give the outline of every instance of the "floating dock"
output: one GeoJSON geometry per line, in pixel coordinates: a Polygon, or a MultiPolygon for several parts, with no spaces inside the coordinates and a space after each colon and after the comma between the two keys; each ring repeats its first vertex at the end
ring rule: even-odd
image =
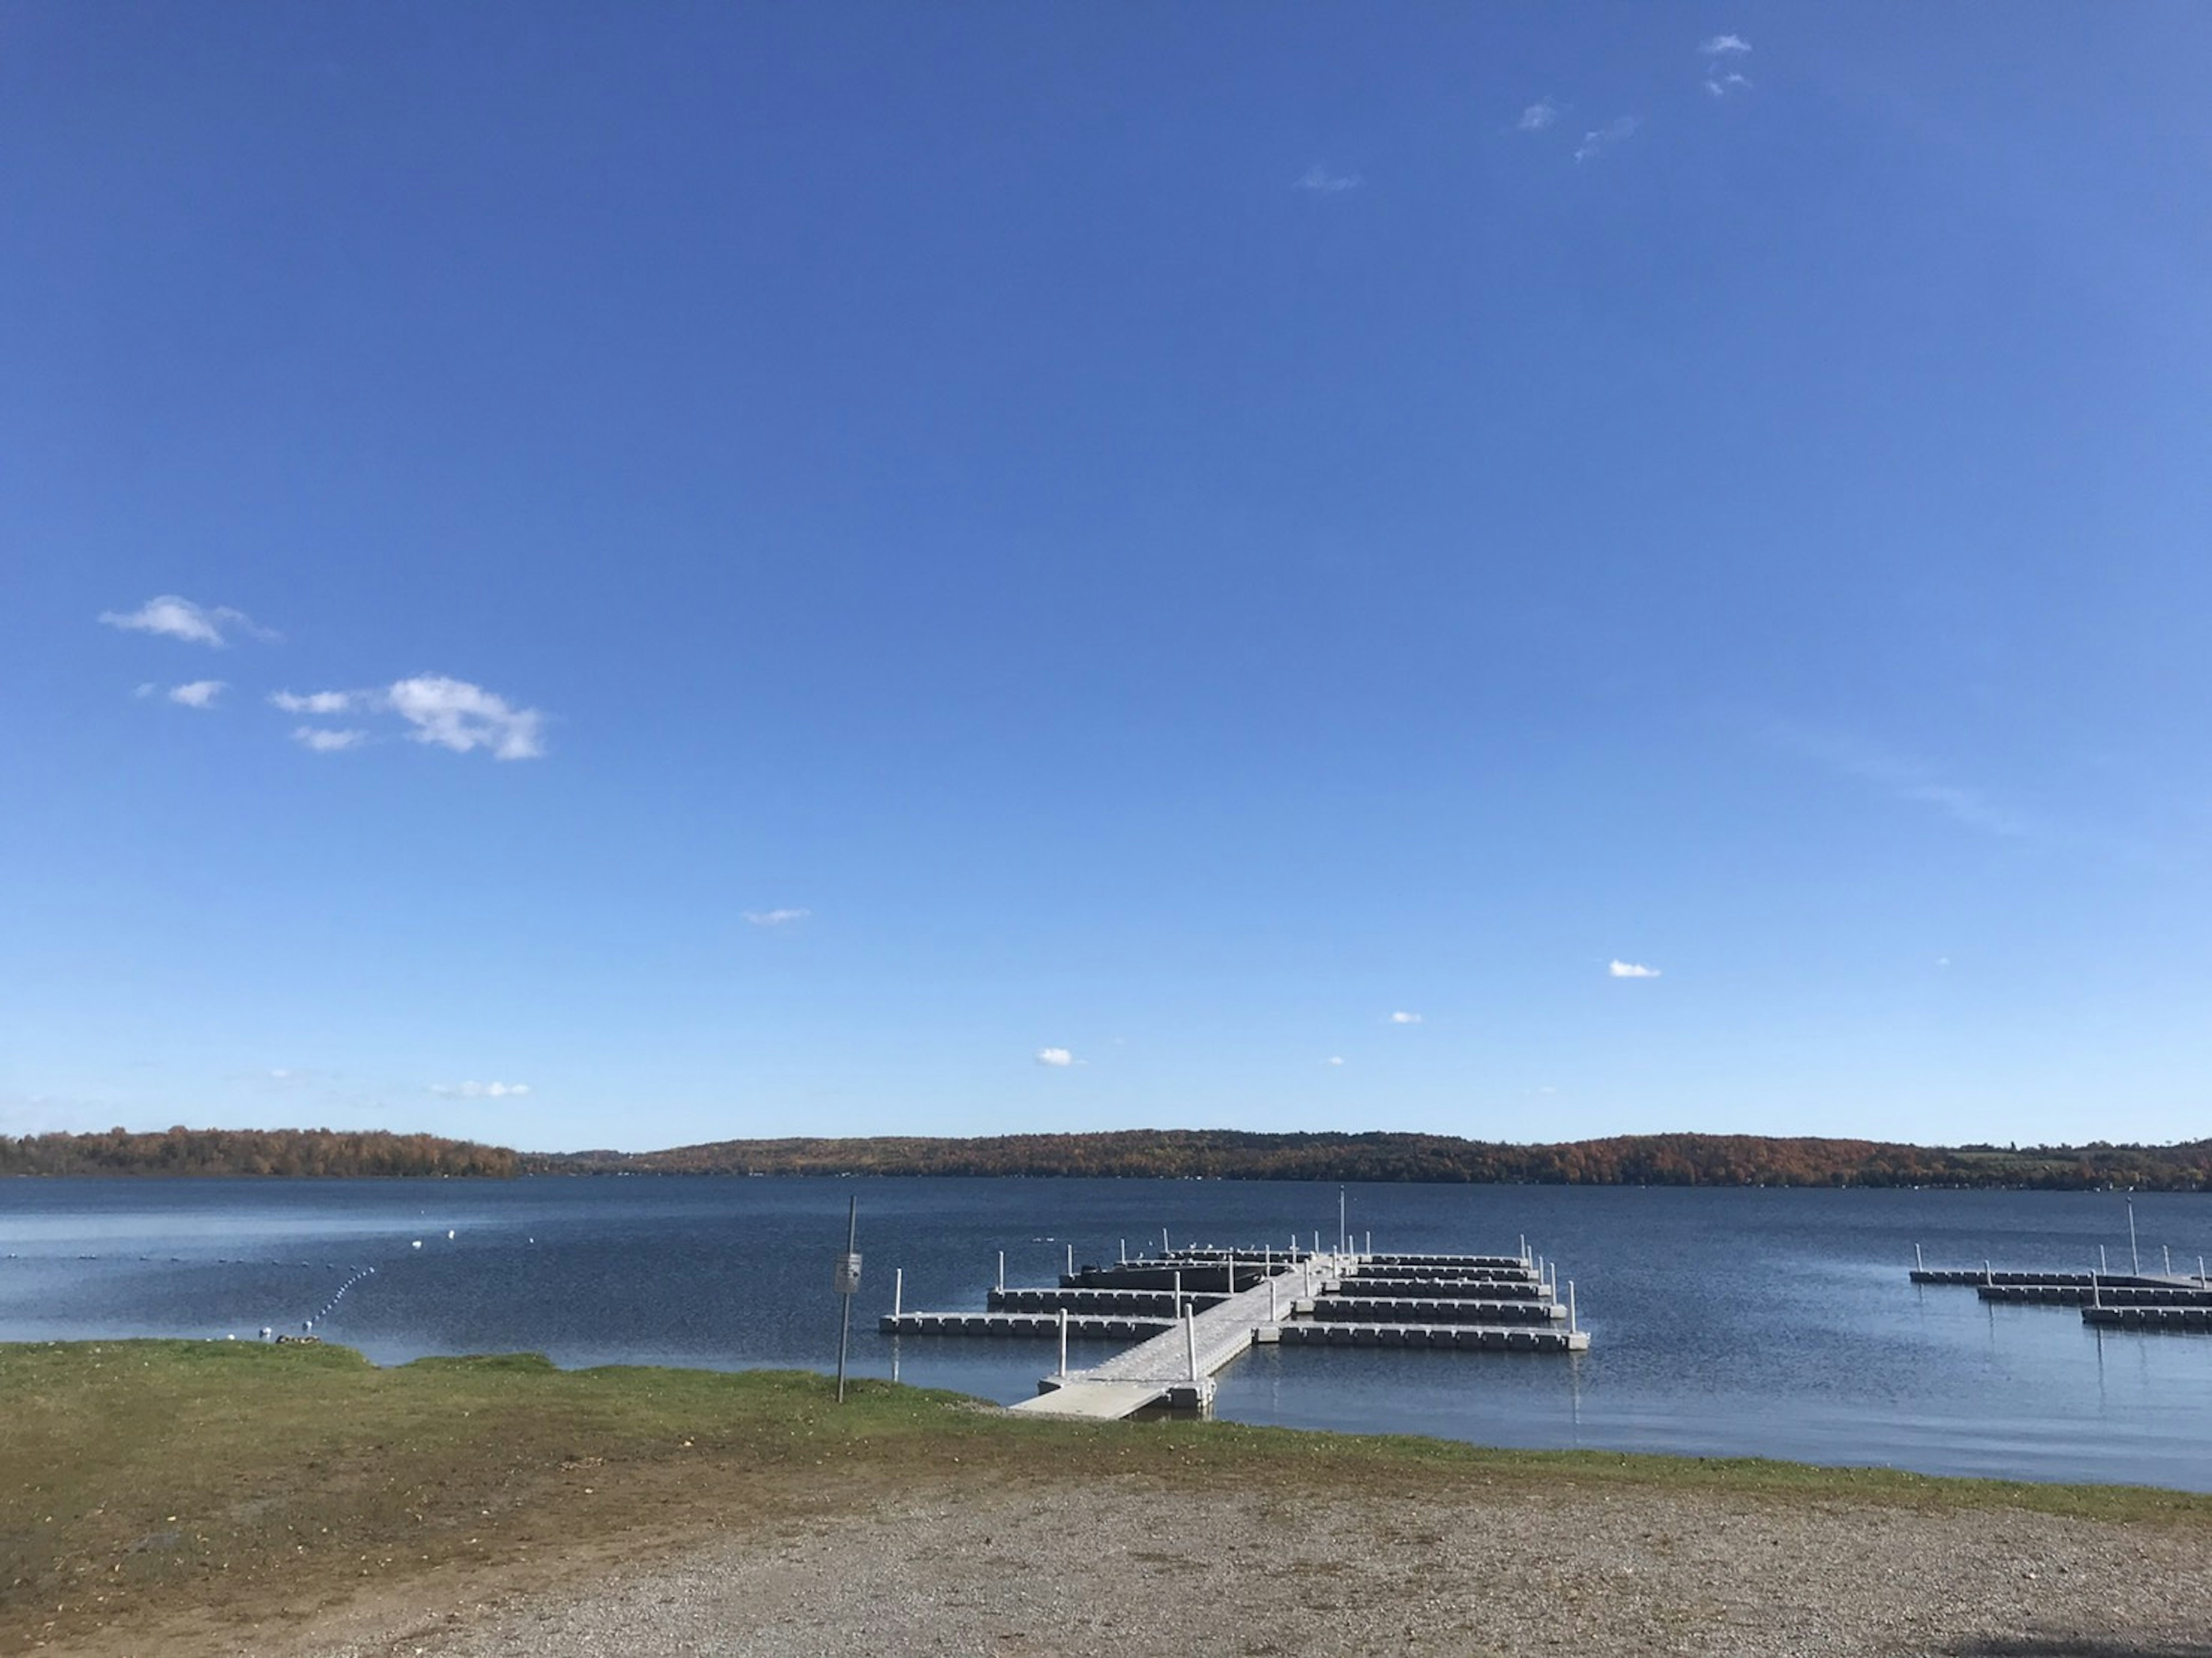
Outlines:
{"type": "Polygon", "coordinates": [[[2083,1324],[2100,1330],[2157,1331],[2192,1333],[2212,1333],[2212,1279],[2204,1276],[2200,1264],[2199,1274],[2012,1270],[1930,1268],[1918,1265],[1909,1274],[1913,1284],[1973,1287],[1981,1301],[1991,1303],[2078,1308],[2083,1324]]]}
{"type": "Polygon", "coordinates": [[[994,1287],[987,1312],[907,1312],[896,1304],[879,1327],[890,1335],[1059,1338],[1060,1366],[1040,1381],[1038,1395],[1014,1407],[1029,1413],[1112,1419],[1157,1409],[1210,1414],[1218,1374],[1255,1345],[1568,1354],[1587,1350],[1590,1336],[1580,1328],[1571,1283],[1561,1303],[1557,1278],[1534,1257],[1330,1252],[1193,1247],[1105,1266],[1070,1264],[1058,1285],[994,1287]],[[1068,1343],[1104,1339],[1133,1342],[1124,1351],[1086,1368],[1067,1364],[1068,1343]]]}

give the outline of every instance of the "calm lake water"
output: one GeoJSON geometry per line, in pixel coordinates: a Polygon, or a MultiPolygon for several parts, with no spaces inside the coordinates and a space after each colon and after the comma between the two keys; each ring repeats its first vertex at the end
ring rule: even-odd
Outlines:
{"type": "MultiPolygon", "coordinates": [[[[1522,1235],[1573,1281],[1593,1348],[1577,1357],[1374,1350],[1256,1350],[1223,1376],[1218,1413],[1243,1421],[1367,1431],[1412,1431],[1503,1445],[1745,1455],[2030,1479],[2130,1481],[2212,1491],[2212,1336],[2097,1334],[2070,1309],[1984,1306],[1969,1290],[1917,1289],[1906,1280],[1917,1242],[1931,1265],[2089,1267],[2106,1244],[2118,1269],[2127,1259],[2124,1199],[2113,1194],[1390,1186],[1350,1187],[1351,1227],[1382,1249],[1511,1252],[1522,1235]]],[[[837,1309],[829,1284],[849,1197],[858,1195],[866,1275],[854,1309],[854,1370],[1014,1402],[1054,1360],[1045,1343],[879,1337],[899,1266],[908,1309],[980,1309],[1005,1249],[1009,1283],[1050,1283],[1073,1243],[1079,1261],[1114,1260],[1121,1240],[1276,1243],[1336,1229],[1335,1186],[1182,1181],[603,1178],[487,1181],[0,1181],[0,1339],[252,1334],[262,1326],[295,1330],[368,1266],[318,1332],[386,1364],[433,1353],[538,1350],[568,1367],[614,1362],[834,1368],[837,1309]]],[[[2134,1199],[2147,1270],[2170,1244],[2178,1271],[2212,1250],[2212,1196],[2142,1194],[2134,1199]]]]}

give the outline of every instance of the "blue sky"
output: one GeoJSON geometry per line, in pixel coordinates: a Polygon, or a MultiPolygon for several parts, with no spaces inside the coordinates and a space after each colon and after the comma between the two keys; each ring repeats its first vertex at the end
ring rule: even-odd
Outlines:
{"type": "Polygon", "coordinates": [[[754,1134],[1214,1126],[1423,1129],[1526,1140],[1662,1128],[2032,1140],[2206,1133],[2212,469],[2207,467],[2211,19],[2195,6],[1030,7],[571,7],[13,5],[0,52],[1,559],[0,1130],[302,1123],[434,1130],[532,1147],[645,1146],[754,1134]]]}

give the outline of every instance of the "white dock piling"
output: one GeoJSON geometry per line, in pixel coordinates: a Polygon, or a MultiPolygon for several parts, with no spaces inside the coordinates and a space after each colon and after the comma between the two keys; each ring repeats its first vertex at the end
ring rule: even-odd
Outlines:
{"type": "Polygon", "coordinates": [[[1071,1243],[1066,1246],[1066,1272],[1069,1276],[1073,1276],[1075,1270],[1073,1245],[1071,1243]]]}
{"type": "Polygon", "coordinates": [[[2128,1216],[2131,1258],[2131,1270],[2135,1275],[2141,1276],[2140,1259],[2134,1210],[2131,1199],[2126,1205],[2128,1216]]]}
{"type": "Polygon", "coordinates": [[[1186,1312],[1184,1321],[1188,1371],[1188,1379],[1194,1384],[1200,1381],[1195,1337],[1195,1313],[1186,1312]]]}
{"type": "Polygon", "coordinates": [[[902,1267],[895,1268],[893,1317],[896,1318],[902,1311],[902,1267]]]}
{"type": "Polygon", "coordinates": [[[1059,1376],[1064,1379],[1067,1374],[1068,1315],[1066,1307],[1059,1309],[1058,1328],[1059,1352],[1059,1376]]]}
{"type": "Polygon", "coordinates": [[[1921,1244],[1915,1243],[1916,1270],[1924,1270],[1924,1260],[1921,1244]]]}
{"type": "Polygon", "coordinates": [[[1569,1333],[1571,1336],[1577,1333],[1577,1324],[1574,1281],[1569,1280],[1567,1284],[1567,1292],[1569,1322],[1569,1333]]]}
{"type": "Polygon", "coordinates": [[[998,1254],[997,1288],[1002,1295],[1006,1286],[1005,1261],[1006,1258],[1004,1250],[1000,1250],[998,1254]]]}
{"type": "Polygon", "coordinates": [[[1179,1320],[1182,1317],[1184,1307],[1182,1272],[1178,1269],[1174,1272],[1172,1280],[1173,1297],[1173,1316],[1179,1320]]]}

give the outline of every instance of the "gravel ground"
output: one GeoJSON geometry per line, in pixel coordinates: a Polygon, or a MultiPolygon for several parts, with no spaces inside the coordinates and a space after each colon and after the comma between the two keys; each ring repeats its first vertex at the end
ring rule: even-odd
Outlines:
{"type": "Polygon", "coordinates": [[[945,1489],[873,1514],[747,1529],[652,1562],[601,1568],[586,1581],[501,1604],[421,1608],[348,1645],[305,1648],[319,1658],[520,1658],[528,1655],[735,1655],[800,1658],[861,1653],[933,1655],[1738,1654],[1955,1654],[1995,1658],[2212,1658],[2212,1551],[2201,1533],[1985,1509],[1942,1513],[1881,1506],[1571,1488],[1315,1500],[1158,1487],[1135,1481],[1016,1491],[945,1489]]]}

